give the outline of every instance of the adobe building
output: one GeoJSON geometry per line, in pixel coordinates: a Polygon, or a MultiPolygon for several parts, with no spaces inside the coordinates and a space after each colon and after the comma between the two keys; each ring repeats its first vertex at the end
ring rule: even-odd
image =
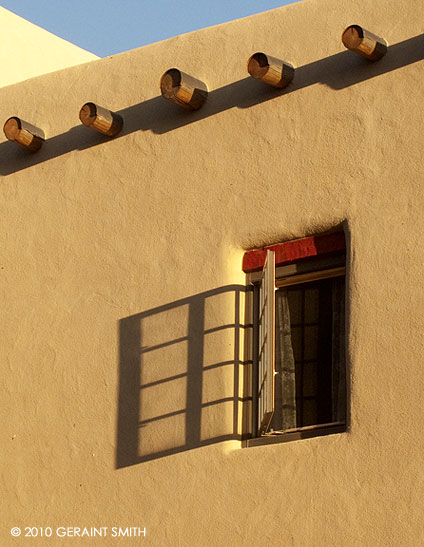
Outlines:
{"type": "Polygon", "coordinates": [[[0,58],[2,70],[0,76],[0,87],[11,85],[30,78],[76,65],[98,59],[96,55],[86,51],[48,32],[0,6],[0,58]]]}
{"type": "MultiPolygon", "coordinates": [[[[52,70],[40,62],[39,74],[4,75],[0,107],[8,135],[0,142],[1,204],[1,339],[2,497],[2,546],[28,545],[266,546],[416,547],[424,543],[422,520],[424,483],[423,398],[423,152],[424,4],[420,1],[350,2],[306,0],[298,3],[96,61],[81,50],[52,70]]],[[[29,45],[16,41],[16,59],[29,45]]]]}

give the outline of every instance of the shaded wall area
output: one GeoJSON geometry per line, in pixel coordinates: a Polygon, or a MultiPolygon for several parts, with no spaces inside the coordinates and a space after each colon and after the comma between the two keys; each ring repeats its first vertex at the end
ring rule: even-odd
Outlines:
{"type": "Polygon", "coordinates": [[[124,318],[119,321],[119,391],[116,466],[120,468],[227,440],[241,440],[247,426],[242,407],[244,398],[243,386],[250,362],[242,360],[246,326],[242,314],[246,286],[230,285],[205,292],[124,318]]]}

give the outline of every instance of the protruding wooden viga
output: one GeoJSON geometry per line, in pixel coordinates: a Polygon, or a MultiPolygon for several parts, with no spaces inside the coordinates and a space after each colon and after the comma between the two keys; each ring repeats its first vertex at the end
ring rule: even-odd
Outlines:
{"type": "Polygon", "coordinates": [[[123,118],[118,114],[96,104],[91,102],[88,102],[82,106],[79,115],[82,124],[110,137],[116,136],[123,128],[123,118]]]}
{"type": "Polygon", "coordinates": [[[40,149],[45,139],[45,136],[43,130],[15,116],[8,119],[5,123],[3,129],[7,139],[18,144],[30,152],[35,152],[40,149]]]}
{"type": "Polygon", "coordinates": [[[377,61],[385,55],[387,51],[387,42],[382,38],[378,36],[358,25],[351,25],[345,29],[342,35],[342,41],[345,47],[370,61],[377,61]]]}
{"type": "Polygon", "coordinates": [[[163,97],[189,110],[198,110],[203,105],[207,98],[208,93],[208,89],[205,83],[175,68],[171,68],[165,72],[161,78],[160,83],[161,92],[163,97]]]}
{"type": "Polygon", "coordinates": [[[285,88],[293,79],[295,70],[291,64],[261,52],[257,52],[248,59],[247,70],[252,77],[276,88],[285,88]]]}

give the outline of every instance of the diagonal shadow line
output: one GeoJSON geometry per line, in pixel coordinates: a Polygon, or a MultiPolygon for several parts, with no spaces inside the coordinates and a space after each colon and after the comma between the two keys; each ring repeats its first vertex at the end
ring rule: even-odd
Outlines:
{"type": "MultiPolygon", "coordinates": [[[[414,63],[424,59],[424,33],[388,47],[388,51],[385,57],[376,63],[371,63],[346,50],[297,68],[294,81],[289,87],[283,90],[277,90],[248,77],[219,88],[210,92],[206,103],[201,110],[194,112],[185,111],[159,96],[118,111],[124,119],[124,129],[115,139],[120,138],[136,131],[151,131],[158,135],[166,133],[234,108],[245,109],[317,84],[325,85],[334,90],[341,90],[414,63]]],[[[25,150],[18,150],[14,143],[6,142],[0,144],[0,174],[5,176],[70,152],[90,148],[107,142],[111,140],[82,126],[75,126],[68,131],[49,139],[37,154],[29,155],[25,150]]]]}
{"type": "MultiPolygon", "coordinates": [[[[122,465],[118,465],[117,469],[151,461],[170,456],[186,452],[187,451],[192,450],[192,447],[184,445],[173,448],[165,449],[158,452],[137,457],[134,461],[128,462],[123,462],[122,465]]],[[[238,434],[223,434],[210,439],[202,440],[197,448],[209,446],[222,442],[235,440],[240,441],[244,440],[242,436],[238,434]]]]}

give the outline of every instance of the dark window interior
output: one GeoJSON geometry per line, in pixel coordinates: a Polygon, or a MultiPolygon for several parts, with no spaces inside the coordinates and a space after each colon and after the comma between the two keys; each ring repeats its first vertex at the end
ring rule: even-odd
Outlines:
{"type": "Polygon", "coordinates": [[[276,357],[275,410],[269,429],[275,431],[334,422],[344,420],[345,404],[344,346],[344,277],[337,277],[280,288],[276,292],[276,357]]]}

